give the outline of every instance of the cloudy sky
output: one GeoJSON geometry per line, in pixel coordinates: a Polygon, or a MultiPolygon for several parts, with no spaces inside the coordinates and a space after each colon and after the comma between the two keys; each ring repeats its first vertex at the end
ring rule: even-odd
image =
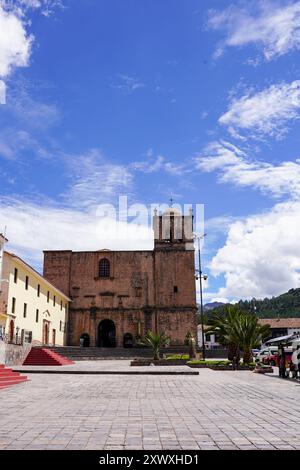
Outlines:
{"type": "Polygon", "coordinates": [[[99,214],[99,204],[117,204],[119,195],[128,195],[128,205],[167,203],[171,196],[178,204],[204,204],[206,239],[202,259],[209,277],[205,285],[205,300],[250,298],[276,295],[300,285],[300,121],[300,0],[188,0],[4,0],[0,1],[0,232],[6,225],[10,248],[40,269],[43,249],[151,249],[153,244],[146,226],[122,221],[117,224],[99,214]]]}

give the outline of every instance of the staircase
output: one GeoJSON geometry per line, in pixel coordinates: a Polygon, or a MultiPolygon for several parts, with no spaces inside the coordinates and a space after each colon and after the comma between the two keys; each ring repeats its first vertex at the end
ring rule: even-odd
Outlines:
{"type": "Polygon", "coordinates": [[[39,347],[33,347],[30,351],[22,365],[26,365],[35,366],[35,365],[42,366],[55,366],[70,365],[75,363],[66,357],[62,356],[53,350],[48,349],[39,347]]]}
{"type": "MultiPolygon", "coordinates": [[[[48,351],[51,351],[75,361],[88,360],[122,359],[145,358],[154,356],[151,348],[123,348],[119,347],[113,348],[89,347],[85,347],[69,346],[61,347],[55,346],[57,347],[48,347],[48,351]]],[[[177,347],[173,346],[174,347],[163,348],[161,351],[162,354],[187,354],[189,349],[188,347],[184,346],[177,347]]]]}
{"type": "Polygon", "coordinates": [[[22,375],[18,372],[13,372],[11,368],[7,368],[2,364],[0,364],[0,391],[2,388],[6,388],[13,385],[24,382],[28,380],[26,376],[22,375]]]}

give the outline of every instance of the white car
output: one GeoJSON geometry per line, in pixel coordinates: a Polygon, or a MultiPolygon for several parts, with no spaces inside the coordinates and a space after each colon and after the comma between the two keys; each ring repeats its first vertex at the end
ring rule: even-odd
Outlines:
{"type": "Polygon", "coordinates": [[[278,346],[271,346],[264,348],[258,352],[255,358],[255,362],[262,362],[263,358],[266,356],[267,356],[278,353],[278,346]]]}

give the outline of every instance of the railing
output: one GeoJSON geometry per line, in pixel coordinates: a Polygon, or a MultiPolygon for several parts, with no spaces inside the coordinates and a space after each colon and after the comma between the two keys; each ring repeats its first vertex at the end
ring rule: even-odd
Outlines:
{"type": "Polygon", "coordinates": [[[10,334],[6,334],[0,331],[0,341],[2,341],[7,344],[20,345],[20,346],[24,344],[25,343],[31,343],[32,341],[32,332],[28,331],[26,331],[23,333],[11,335],[10,334]]]}

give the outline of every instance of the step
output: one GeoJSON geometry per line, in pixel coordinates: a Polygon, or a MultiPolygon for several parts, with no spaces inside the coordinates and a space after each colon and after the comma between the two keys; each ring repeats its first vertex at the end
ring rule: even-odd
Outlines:
{"type": "Polygon", "coordinates": [[[0,377],[0,383],[2,383],[8,381],[14,381],[23,380],[23,376],[22,376],[18,373],[17,372],[15,376],[13,376],[13,375],[5,377],[0,377]]]}
{"type": "Polygon", "coordinates": [[[28,380],[27,376],[23,375],[21,375],[18,371],[14,371],[10,368],[6,368],[4,364],[0,364],[0,389],[2,389],[21,383],[25,382],[28,380]]]}
{"type": "Polygon", "coordinates": [[[0,382],[1,387],[6,386],[8,386],[24,382],[28,381],[27,376],[20,376],[19,378],[9,379],[0,382]]]}
{"type": "Polygon", "coordinates": [[[11,370],[8,371],[4,370],[2,371],[0,371],[0,379],[1,377],[14,376],[15,374],[15,372],[11,370]]]}
{"type": "Polygon", "coordinates": [[[60,355],[56,352],[47,348],[39,348],[33,347],[22,364],[24,365],[31,365],[58,366],[71,364],[75,363],[69,359],[65,357],[60,355]]]}

